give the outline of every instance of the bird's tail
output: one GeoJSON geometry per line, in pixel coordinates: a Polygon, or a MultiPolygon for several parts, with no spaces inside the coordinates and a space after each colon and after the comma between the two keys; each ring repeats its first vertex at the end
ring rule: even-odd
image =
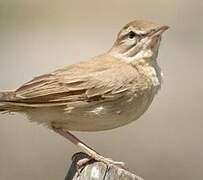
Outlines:
{"type": "Polygon", "coordinates": [[[13,98],[15,94],[13,91],[6,91],[4,92],[0,92],[0,102],[7,102],[13,99],[13,98]]]}
{"type": "Polygon", "coordinates": [[[5,112],[9,111],[10,107],[9,102],[10,101],[12,100],[15,94],[14,92],[10,91],[11,92],[7,91],[5,92],[0,92],[0,112],[5,112]]]}

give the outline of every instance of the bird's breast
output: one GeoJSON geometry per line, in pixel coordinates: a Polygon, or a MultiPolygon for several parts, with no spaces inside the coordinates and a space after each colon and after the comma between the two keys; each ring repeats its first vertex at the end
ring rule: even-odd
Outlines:
{"type": "Polygon", "coordinates": [[[159,90],[163,81],[163,75],[159,66],[156,61],[151,61],[150,63],[146,63],[146,61],[140,63],[135,67],[138,69],[139,73],[145,76],[147,81],[148,81],[148,84],[149,88],[150,88],[156,92],[159,90]]]}

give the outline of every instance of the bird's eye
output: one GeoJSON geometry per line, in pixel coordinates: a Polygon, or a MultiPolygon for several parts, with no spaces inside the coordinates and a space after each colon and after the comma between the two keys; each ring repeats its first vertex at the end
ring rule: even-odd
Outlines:
{"type": "Polygon", "coordinates": [[[128,38],[131,39],[132,39],[136,36],[135,32],[131,31],[128,33],[128,38]]]}

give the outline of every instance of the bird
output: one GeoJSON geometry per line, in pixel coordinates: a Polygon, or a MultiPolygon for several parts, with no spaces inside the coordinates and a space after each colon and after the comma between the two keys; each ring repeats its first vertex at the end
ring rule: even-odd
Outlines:
{"type": "Polygon", "coordinates": [[[117,128],[128,124],[136,120],[146,112],[160,88],[162,83],[162,73],[157,61],[158,53],[162,34],[170,27],[146,20],[134,20],[125,25],[118,34],[115,42],[111,48],[106,52],[80,62],[56,70],[52,72],[34,78],[13,91],[0,91],[0,113],[23,113],[30,121],[43,125],[64,137],[82,149],[90,158],[98,161],[119,166],[124,166],[124,162],[115,161],[109,158],[104,157],[79,139],[73,135],[71,131],[102,131],[117,128]]]}

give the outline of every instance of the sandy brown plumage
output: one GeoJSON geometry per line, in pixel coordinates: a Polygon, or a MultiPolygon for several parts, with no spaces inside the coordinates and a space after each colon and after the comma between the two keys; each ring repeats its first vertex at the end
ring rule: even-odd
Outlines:
{"type": "MultiPolygon", "coordinates": [[[[26,113],[31,120],[45,125],[50,127],[52,123],[59,127],[63,127],[64,129],[81,130],[99,130],[110,129],[128,122],[128,121],[121,122],[121,118],[124,117],[119,114],[124,114],[123,109],[118,103],[126,106],[129,104],[123,104],[122,101],[131,99],[137,96],[137,104],[139,105],[140,95],[149,91],[152,84],[149,77],[138,69],[117,59],[107,54],[103,54],[86,61],[57,70],[49,74],[47,74],[37,77],[23,85],[15,91],[4,95],[3,106],[0,108],[8,111],[21,112],[26,113]],[[105,109],[99,110],[104,112],[101,125],[96,128],[97,123],[94,119],[96,118],[101,119],[96,109],[101,107],[105,109]],[[114,122],[112,116],[115,116],[117,122],[114,122]],[[77,117],[73,118],[76,114],[77,112],[77,117]]],[[[136,115],[140,117],[141,111],[136,115]]]]}
{"type": "Polygon", "coordinates": [[[10,92],[0,92],[0,111],[7,112],[20,112],[26,114],[30,120],[44,125],[65,137],[75,144],[79,146],[92,157],[97,160],[112,164],[121,164],[105,158],[95,152],[67,131],[69,130],[80,131],[98,131],[116,128],[137,120],[149,107],[155,95],[160,88],[162,80],[161,70],[156,60],[161,39],[161,35],[169,26],[163,26],[147,21],[136,20],[127,24],[118,34],[117,39],[113,46],[108,52],[90,59],[80,62],[41,76],[37,77],[21,86],[16,91],[10,92]]]}

